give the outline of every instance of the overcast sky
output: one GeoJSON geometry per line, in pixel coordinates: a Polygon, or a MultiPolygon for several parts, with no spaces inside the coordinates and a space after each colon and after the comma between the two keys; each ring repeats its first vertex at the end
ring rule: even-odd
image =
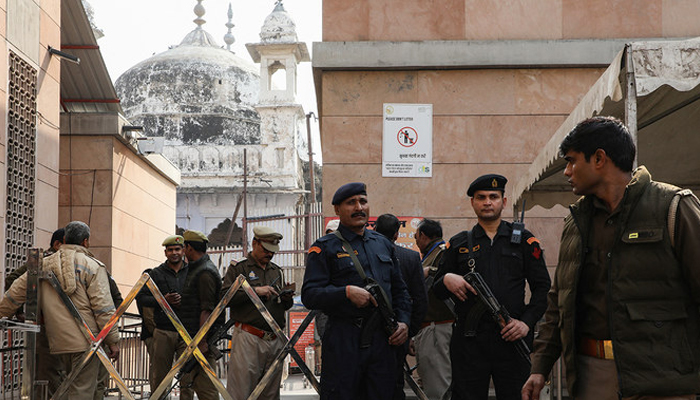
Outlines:
{"type": "MultiPolygon", "coordinates": [[[[193,21],[196,17],[193,10],[197,3],[197,0],[88,0],[94,10],[94,22],[103,31],[105,36],[97,41],[113,82],[131,67],[155,54],[165,51],[171,46],[179,44],[186,34],[197,27],[193,21]]],[[[203,0],[202,4],[206,11],[203,28],[212,35],[220,46],[225,46],[223,38],[227,31],[226,24],[228,20],[227,14],[229,2],[233,9],[233,27],[232,32],[236,40],[231,49],[240,57],[253,62],[244,44],[260,42],[259,33],[266,17],[275,7],[275,0],[203,0]]],[[[321,0],[284,0],[283,5],[296,24],[299,41],[307,44],[308,50],[312,53],[312,43],[321,41],[321,0]]],[[[299,65],[298,97],[306,113],[312,111],[317,115],[315,94],[312,77],[310,61],[299,65]]],[[[317,147],[314,151],[320,160],[320,151],[317,147]]],[[[318,130],[314,122],[312,131],[318,130]]]]}

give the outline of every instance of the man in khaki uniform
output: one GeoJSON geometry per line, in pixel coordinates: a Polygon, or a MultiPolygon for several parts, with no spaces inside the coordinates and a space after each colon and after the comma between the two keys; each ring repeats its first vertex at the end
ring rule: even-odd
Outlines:
{"type": "MultiPolygon", "coordinates": [[[[273,332],[261,314],[243,290],[239,290],[234,296],[229,304],[231,308],[231,316],[236,322],[232,337],[232,348],[227,377],[227,389],[234,399],[247,399],[285,344],[273,332]]],[[[268,227],[255,227],[252,249],[247,258],[228,268],[224,278],[223,292],[227,291],[239,275],[244,275],[280,327],[285,327],[285,311],[292,307],[293,286],[284,285],[284,278],[280,267],[270,261],[279,248],[279,242],[283,236],[268,227]]],[[[279,399],[282,371],[280,367],[259,398],[265,400],[279,399]]]]}
{"type": "MultiPolygon", "coordinates": [[[[97,260],[89,251],[90,229],[84,222],[74,221],[65,226],[65,244],[55,253],[43,259],[42,270],[54,272],[62,288],[71,300],[87,325],[96,336],[116,311],[110,294],[108,275],[104,264],[97,260]]],[[[48,281],[42,280],[39,287],[42,293],[40,306],[46,326],[51,354],[60,355],[68,373],[82,361],[84,352],[89,349],[90,343],[54,289],[48,281]]],[[[67,397],[72,400],[92,400],[96,389],[100,362],[95,355],[80,372],[68,388],[67,397]]],[[[25,273],[14,282],[0,303],[0,317],[10,317],[26,299],[27,274],[25,273]]],[[[119,355],[118,341],[119,335],[115,324],[103,341],[108,347],[109,358],[117,359],[119,355]]]]}

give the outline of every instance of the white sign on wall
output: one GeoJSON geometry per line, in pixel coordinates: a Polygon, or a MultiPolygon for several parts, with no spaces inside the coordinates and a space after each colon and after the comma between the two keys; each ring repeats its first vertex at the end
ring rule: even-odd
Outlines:
{"type": "Polygon", "coordinates": [[[383,136],[382,159],[382,177],[432,177],[432,126],[433,108],[432,104],[400,104],[384,103],[383,108],[383,136]]]}

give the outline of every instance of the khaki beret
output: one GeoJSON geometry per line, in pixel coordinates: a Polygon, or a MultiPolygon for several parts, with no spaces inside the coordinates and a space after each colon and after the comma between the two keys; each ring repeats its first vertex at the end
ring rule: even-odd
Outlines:
{"type": "Polygon", "coordinates": [[[162,245],[164,246],[179,245],[184,246],[184,240],[183,236],[177,235],[172,235],[168,237],[163,241],[162,245]]]}
{"type": "Polygon", "coordinates": [[[263,247],[267,250],[271,252],[279,252],[279,242],[284,236],[269,227],[261,226],[257,226],[253,228],[254,237],[259,240],[263,247]]]}
{"type": "Polygon", "coordinates": [[[198,242],[202,242],[206,243],[209,241],[206,235],[198,231],[190,230],[188,230],[183,233],[184,241],[198,242]]]}

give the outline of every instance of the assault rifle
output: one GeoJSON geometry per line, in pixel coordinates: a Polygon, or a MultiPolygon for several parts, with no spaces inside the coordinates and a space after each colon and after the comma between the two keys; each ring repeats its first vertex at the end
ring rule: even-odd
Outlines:
{"type": "MultiPolygon", "coordinates": [[[[478,298],[481,300],[496,323],[501,329],[507,325],[512,319],[504,306],[500,304],[482,277],[478,272],[473,271],[464,275],[464,279],[474,288],[477,293],[478,298]]],[[[527,361],[531,366],[530,353],[530,349],[522,338],[513,342],[521,357],[527,361]]]]}
{"type": "Polygon", "coordinates": [[[390,336],[395,332],[398,327],[398,322],[392,307],[385,293],[379,284],[371,278],[366,277],[364,289],[368,291],[377,302],[377,307],[371,314],[363,324],[360,336],[360,343],[362,348],[366,348],[371,345],[373,329],[380,324],[387,334],[390,336]]]}
{"type": "MultiPolygon", "coordinates": [[[[213,356],[215,361],[224,356],[218,348],[217,344],[220,340],[225,339],[230,340],[231,336],[226,332],[237,322],[232,318],[225,322],[225,324],[217,326],[214,331],[209,334],[206,341],[209,353],[213,356]]],[[[178,372],[175,376],[175,381],[171,387],[159,398],[164,400],[171,392],[176,385],[180,382],[184,375],[193,371],[198,364],[197,358],[192,355],[178,372]]]]}

